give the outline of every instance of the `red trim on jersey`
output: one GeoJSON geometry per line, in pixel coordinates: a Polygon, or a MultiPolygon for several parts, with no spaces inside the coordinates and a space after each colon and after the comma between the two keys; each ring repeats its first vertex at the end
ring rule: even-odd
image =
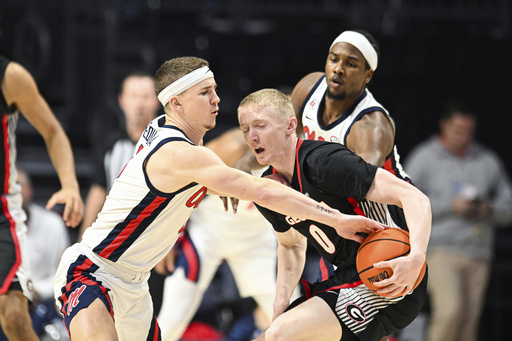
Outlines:
{"type": "Polygon", "coordinates": [[[314,293],[313,296],[318,294],[321,293],[326,292],[331,290],[335,290],[349,288],[354,288],[364,284],[363,283],[360,279],[359,281],[358,281],[351,283],[347,283],[340,285],[331,287],[324,290],[320,291],[314,293]]]}
{"type": "Polygon", "coordinates": [[[134,219],[132,219],[115,239],[98,254],[102,257],[108,259],[113,252],[122,245],[125,240],[131,235],[133,231],[137,229],[137,228],[143,220],[152,214],[154,210],[158,208],[162,202],[164,202],[167,198],[158,196],[134,219]]]}
{"type": "Polygon", "coordinates": [[[1,288],[0,289],[0,295],[7,293],[8,290],[15,276],[21,262],[21,252],[19,242],[16,231],[16,224],[8,210],[8,203],[6,198],[3,195],[1,198],[2,202],[3,212],[6,218],[9,222],[9,227],[14,244],[16,253],[16,261],[7,275],[1,288]]]}
{"type": "Polygon", "coordinates": [[[157,319],[155,318],[154,330],[153,341],[157,341],[160,340],[159,329],[160,331],[157,319]]]}
{"type": "Polygon", "coordinates": [[[9,142],[8,119],[8,115],[4,115],[2,120],[3,138],[4,136],[3,144],[5,156],[4,165],[5,169],[4,170],[4,174],[3,193],[9,193],[9,180],[11,175],[10,172],[10,147],[9,142]]]}
{"type": "Polygon", "coordinates": [[[397,175],[393,166],[392,163],[391,157],[384,162],[383,168],[391,173],[396,176],[398,176],[397,175]]]}
{"type": "Polygon", "coordinates": [[[348,198],[347,200],[352,204],[354,208],[354,212],[358,215],[363,216],[365,216],[364,212],[362,210],[358,205],[358,201],[356,199],[352,198],[348,198]]]}
{"type": "Polygon", "coordinates": [[[303,141],[302,139],[298,139],[296,150],[296,166],[298,179],[299,183],[300,191],[302,194],[302,188],[301,173],[299,165],[299,151],[301,144],[302,146],[303,141]]]}

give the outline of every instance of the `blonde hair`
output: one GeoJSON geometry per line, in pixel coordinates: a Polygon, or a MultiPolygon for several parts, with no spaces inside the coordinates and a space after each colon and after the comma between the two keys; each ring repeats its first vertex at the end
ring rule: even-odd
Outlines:
{"type": "Polygon", "coordinates": [[[276,89],[263,89],[250,94],[244,98],[240,104],[238,109],[242,108],[246,106],[267,106],[274,110],[272,110],[280,120],[284,121],[289,118],[295,116],[295,114],[293,106],[287,95],[280,91],[276,89]]]}
{"type": "Polygon", "coordinates": [[[201,67],[210,65],[206,60],[200,58],[194,57],[178,57],[165,62],[157,71],[155,75],[155,92],[157,95],[166,87],[180,78],[201,67]]]}

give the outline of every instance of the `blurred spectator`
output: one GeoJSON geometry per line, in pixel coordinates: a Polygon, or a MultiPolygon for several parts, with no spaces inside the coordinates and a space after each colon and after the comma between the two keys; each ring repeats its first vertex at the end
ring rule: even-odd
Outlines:
{"type": "Polygon", "coordinates": [[[431,314],[428,331],[428,341],[449,341],[456,340],[473,341],[477,340],[478,323],[484,300],[489,277],[493,252],[494,227],[508,225],[512,220],[512,190],[510,182],[500,158],[492,151],[478,143],[474,138],[477,121],[475,112],[464,104],[452,102],[440,119],[440,133],[417,146],[410,154],[405,165],[405,169],[414,181],[415,185],[431,198],[433,218],[432,231],[428,251],[429,273],[428,292],[430,296],[431,314]]]}
{"type": "Polygon", "coordinates": [[[118,103],[124,117],[125,126],[112,134],[103,138],[105,142],[104,146],[95,151],[96,170],[93,174],[92,183],[86,199],[85,213],[80,232],[79,241],[85,229],[92,225],[101,209],[108,193],[114,181],[133,155],[136,143],[149,122],[157,116],[160,105],[154,91],[154,79],[152,75],[139,71],[131,73],[124,78],[119,89],[118,103]]]}

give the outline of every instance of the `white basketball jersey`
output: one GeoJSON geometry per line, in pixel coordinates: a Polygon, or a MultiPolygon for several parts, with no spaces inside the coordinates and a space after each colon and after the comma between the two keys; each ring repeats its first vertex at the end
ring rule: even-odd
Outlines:
{"type": "Polygon", "coordinates": [[[381,104],[376,101],[367,88],[359,100],[351,110],[345,113],[335,121],[326,126],[322,125],[319,121],[319,110],[325,95],[327,88],[327,83],[324,75],[319,81],[306,100],[303,107],[302,121],[304,128],[305,139],[327,141],[339,143],[346,145],[346,138],[353,124],[357,121],[364,115],[370,112],[381,111],[389,117],[389,113],[385,110],[381,104]]]}
{"type": "MultiPolygon", "coordinates": [[[[324,74],[313,88],[303,104],[302,117],[302,121],[304,129],[304,138],[310,140],[317,140],[334,142],[346,145],[346,139],[354,123],[358,121],[363,115],[376,111],[380,111],[387,115],[394,128],[393,121],[386,109],[378,102],[374,98],[368,89],[366,89],[354,106],[335,121],[326,126],[322,125],[319,120],[320,113],[319,111],[327,89],[327,83],[324,74]]],[[[366,216],[390,226],[398,226],[391,217],[387,208],[387,205],[368,201],[362,201],[357,204],[363,211],[366,216]]],[[[399,157],[395,145],[391,153],[387,158],[383,167],[384,168],[403,180],[410,181],[399,162],[399,157]]]]}
{"type": "Polygon", "coordinates": [[[196,183],[192,183],[173,193],[165,193],[156,189],[151,183],[144,167],[145,161],[164,144],[179,141],[185,141],[193,144],[179,128],[165,124],[165,117],[161,116],[150,122],[138,142],[133,156],[119,176],[115,181],[102,209],[93,225],[86,230],[83,236],[82,245],[88,250],[92,250],[94,254],[115,263],[119,266],[130,270],[143,272],[148,271],[156,265],[167,253],[174,244],[180,232],[193,210],[205,196],[206,188],[196,183]]]}

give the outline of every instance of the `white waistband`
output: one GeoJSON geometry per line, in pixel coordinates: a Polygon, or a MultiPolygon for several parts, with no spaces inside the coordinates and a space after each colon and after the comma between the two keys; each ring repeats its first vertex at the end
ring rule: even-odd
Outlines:
{"type": "Polygon", "coordinates": [[[132,270],[125,267],[120,266],[114,262],[99,256],[82,243],[77,243],[78,247],[81,252],[95,264],[102,268],[106,271],[111,272],[113,275],[122,279],[125,281],[134,283],[149,279],[150,272],[148,271],[143,272],[137,271],[132,270]]]}

